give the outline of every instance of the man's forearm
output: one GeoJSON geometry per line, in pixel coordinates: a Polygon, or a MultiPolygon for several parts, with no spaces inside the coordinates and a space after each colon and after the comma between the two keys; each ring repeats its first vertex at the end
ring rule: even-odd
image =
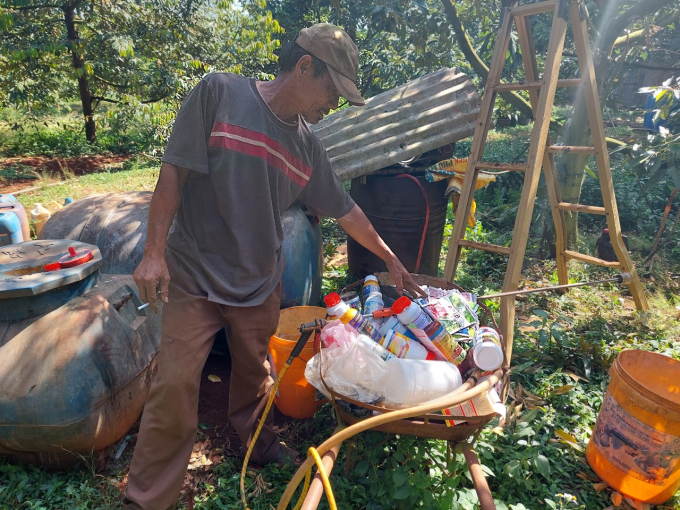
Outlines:
{"type": "Polygon", "coordinates": [[[355,240],[382,259],[385,263],[388,270],[394,280],[397,289],[400,293],[405,289],[409,291],[413,296],[426,295],[420,287],[415,282],[412,277],[397,257],[381,238],[372,225],[359,206],[355,206],[348,214],[337,220],[340,226],[355,240]]]}
{"type": "Polygon", "coordinates": [[[158,181],[151,202],[149,216],[147,238],[144,251],[145,256],[156,257],[164,257],[167,235],[180,203],[183,188],[189,176],[189,171],[163,162],[158,181]]]}

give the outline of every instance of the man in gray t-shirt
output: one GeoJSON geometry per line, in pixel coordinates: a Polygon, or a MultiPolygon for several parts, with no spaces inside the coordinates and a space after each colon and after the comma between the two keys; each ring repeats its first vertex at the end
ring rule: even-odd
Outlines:
{"type": "MultiPolygon", "coordinates": [[[[335,217],[349,235],[384,260],[400,291],[405,288],[416,295],[420,291],[402,264],[379,237],[360,208],[351,199],[332,170],[324,147],[308,127],[337,107],[340,95],[354,105],[364,105],[355,83],[358,67],[358,48],[344,31],[330,24],[318,24],[304,30],[281,52],[281,71],[273,82],[264,82],[219,72],[205,77],[187,97],[175,122],[151,205],[144,257],[134,274],[142,300],[148,300],[155,311],[159,293],[164,304],[158,370],[146,403],[129,475],[125,509],[165,510],[177,500],[195,439],[200,376],[217,330],[230,327],[229,349],[233,357],[228,416],[247,449],[272,384],[266,359],[268,343],[278,324],[283,266],[281,214],[296,200],[301,200],[316,214],[335,217]]],[[[298,453],[279,444],[269,415],[250,457],[259,464],[294,461],[298,453]]]]}

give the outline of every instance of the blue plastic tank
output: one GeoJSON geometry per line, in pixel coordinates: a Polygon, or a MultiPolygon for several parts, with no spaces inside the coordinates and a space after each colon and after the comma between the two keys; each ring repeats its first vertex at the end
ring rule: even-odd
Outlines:
{"type": "Polygon", "coordinates": [[[101,275],[102,256],[95,246],[68,240],[42,240],[16,244],[0,251],[0,455],[51,468],[67,468],[83,457],[103,458],[103,451],[126,433],[139,417],[156,370],[160,335],[160,314],[136,308],[141,304],[131,275],[101,275]]]}
{"type": "MultiPolygon", "coordinates": [[[[95,245],[100,249],[103,258],[102,273],[113,274],[132,274],[142,258],[148,225],[148,213],[152,192],[125,192],[94,195],[78,200],[54,213],[40,232],[39,239],[71,239],[95,245]]],[[[317,305],[320,299],[323,268],[323,244],[320,226],[304,213],[296,202],[281,217],[284,236],[282,248],[286,263],[283,276],[282,307],[317,305]]]]}

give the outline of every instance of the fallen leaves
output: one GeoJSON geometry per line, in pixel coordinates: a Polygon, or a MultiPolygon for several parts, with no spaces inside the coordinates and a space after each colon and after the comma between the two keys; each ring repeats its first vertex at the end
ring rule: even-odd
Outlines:
{"type": "Polygon", "coordinates": [[[563,395],[571,391],[574,387],[573,385],[563,385],[553,390],[550,394],[550,397],[559,395],[563,395]]]}
{"type": "Polygon", "coordinates": [[[207,470],[213,466],[219,464],[223,457],[222,451],[219,449],[212,449],[210,446],[210,440],[206,438],[205,442],[197,441],[194,446],[192,452],[188,466],[188,470],[197,470],[203,468],[207,470]]]}
{"type": "Polygon", "coordinates": [[[568,445],[578,451],[583,452],[583,447],[579,444],[577,439],[570,434],[563,430],[555,430],[555,435],[564,443],[568,445]]]}

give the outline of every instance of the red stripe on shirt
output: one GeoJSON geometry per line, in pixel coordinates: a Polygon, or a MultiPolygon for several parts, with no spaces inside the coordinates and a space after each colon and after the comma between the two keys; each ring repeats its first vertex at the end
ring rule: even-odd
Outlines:
{"type": "Polygon", "coordinates": [[[209,146],[221,147],[262,158],[269,164],[281,171],[298,185],[302,186],[306,185],[312,173],[312,168],[291,154],[283,145],[261,133],[237,126],[215,121],[209,142],[209,146]]]}

